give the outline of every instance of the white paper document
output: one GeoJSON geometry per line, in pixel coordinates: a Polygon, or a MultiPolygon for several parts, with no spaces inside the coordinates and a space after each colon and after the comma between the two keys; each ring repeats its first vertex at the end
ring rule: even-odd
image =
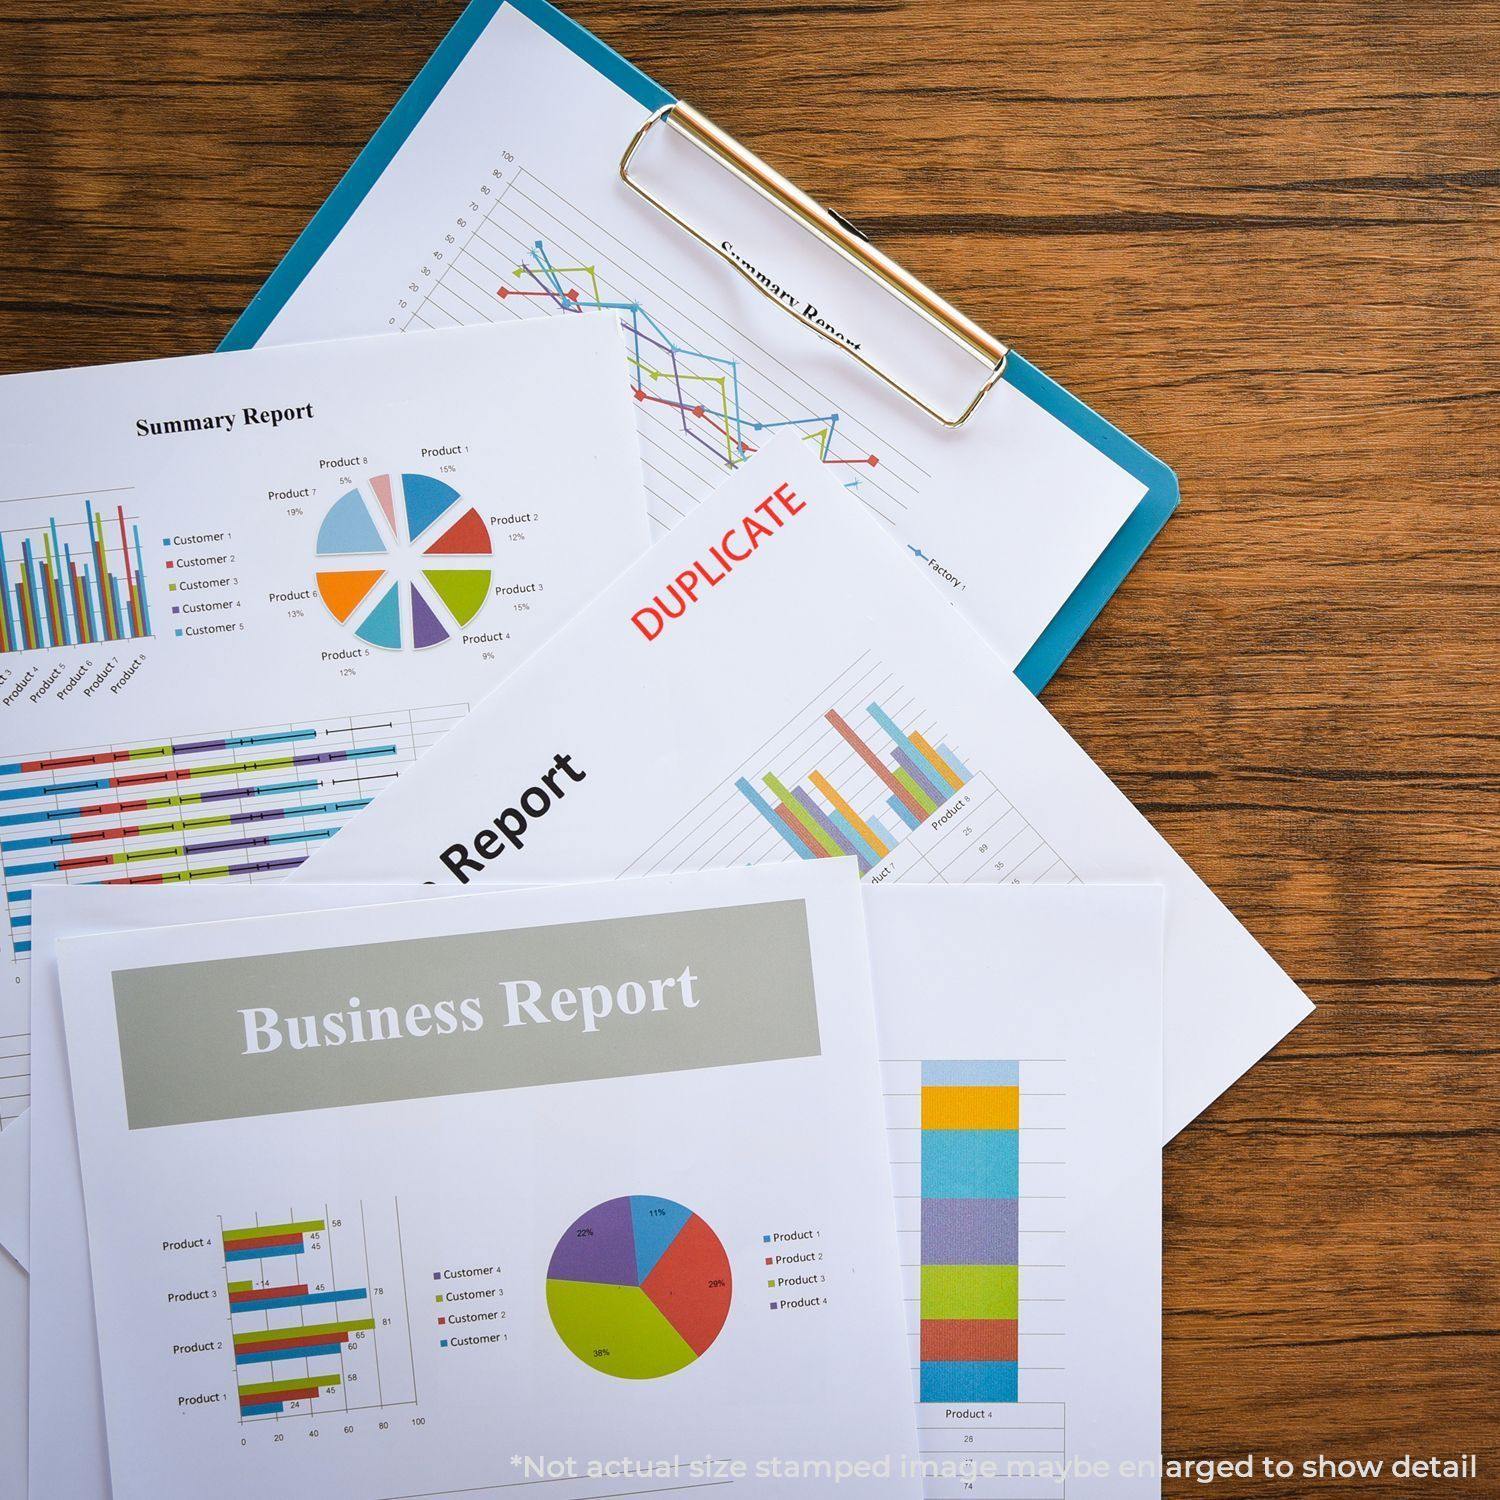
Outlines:
{"type": "MultiPolygon", "coordinates": [[[[0,1149],[0,1219],[5,1220],[0,1251],[0,1495],[22,1499],[27,1493],[27,1409],[28,1277],[24,1269],[30,1251],[26,1222],[26,1174],[29,1162],[24,1139],[9,1157],[0,1149]]],[[[3,1144],[11,1134],[27,1135],[25,1115],[0,1137],[3,1144]]]]}
{"type": "Polygon", "coordinates": [[[1174,1135],[1311,1010],[1296,986],[1039,704],[814,460],[789,442],[758,458],[588,606],[472,713],[428,761],[303,869],[307,879],[535,883],[853,854],[870,882],[1137,880],[1167,885],[1166,1132],[1174,1135]]]}
{"type": "Polygon", "coordinates": [[[546,1481],[547,1493],[580,1497],[679,1490],[700,1468],[748,1495],[806,1493],[796,1465],[871,1462],[839,1483],[852,1494],[919,1495],[913,1416],[860,887],[848,862],[359,908],[63,940],[58,964],[80,1147],[114,1498],[197,1496],[208,1472],[216,1494],[389,1497],[546,1481]]]}
{"type": "MultiPolygon", "coordinates": [[[[56,944],[63,937],[380,903],[395,895],[369,885],[351,891],[281,882],[266,884],[226,883],[153,888],[57,884],[38,889],[34,911],[35,959],[31,967],[33,1098],[30,1108],[13,1129],[31,1134],[30,1202],[36,1257],[29,1283],[31,1299],[47,1314],[47,1337],[31,1343],[28,1360],[16,1349],[16,1385],[29,1393],[29,1408],[20,1409],[23,1428],[29,1416],[29,1476],[32,1495],[66,1495],[72,1500],[109,1500],[108,1460],[85,1211],[57,970],[56,944]]],[[[0,1371],[0,1381],[10,1374],[9,1360],[0,1371]]]]}
{"type": "Polygon", "coordinates": [[[795,442],[760,455],[525,663],[416,769],[298,873],[325,883],[354,880],[535,883],[855,855],[868,882],[1158,882],[1168,889],[1165,995],[1164,1129],[1174,1135],[1311,1009],[1289,978],[869,519],[863,509],[795,442]]]}
{"type": "Polygon", "coordinates": [[[678,524],[751,454],[780,432],[794,432],[935,581],[1013,666],[1021,660],[1146,492],[1140,480],[1008,381],[997,384],[965,427],[947,430],[834,346],[852,346],[943,407],[960,411],[986,372],[772,208],[727,172],[658,131],[635,164],[645,183],[704,227],[733,263],[698,242],[620,181],[621,154],[651,111],[513,5],[501,5],[328,247],[264,331],[263,343],[561,317],[600,307],[621,319],[628,340],[619,375],[636,400],[651,516],[660,528],[678,524]]]}
{"type": "MultiPolygon", "coordinates": [[[[1111,1477],[1124,1487],[1124,1464],[1159,1447],[1160,989],[1162,910],[1156,889],[1070,886],[865,889],[911,1364],[928,1495],[999,1493],[1021,1479],[1038,1495],[1111,1477]],[[935,1094],[925,1113],[923,1089],[963,1065],[1015,1072],[1018,1083],[962,1085],[1016,1090],[1014,1127],[983,1114],[996,1097],[935,1094]],[[1014,1137],[948,1136],[937,1143],[930,1177],[923,1179],[921,1147],[926,1129],[1015,1130],[1014,1137]],[[979,1167],[992,1155],[994,1173],[1015,1172],[1013,1213],[996,1201],[957,1205],[945,1199],[1006,1197],[979,1167]],[[995,1150],[965,1153],[977,1170],[956,1187],[939,1175],[953,1172],[953,1145],[977,1140],[995,1150]],[[937,1355],[1007,1353],[982,1341],[1011,1339],[1014,1321],[1015,1360],[939,1359],[937,1355]],[[984,1124],[954,1118],[955,1104],[980,1111],[984,1124]],[[955,1212],[965,1239],[961,1262],[953,1242],[955,1212]]],[[[38,963],[33,974],[37,1259],[31,1290],[48,1323],[30,1358],[32,1493],[109,1500],[108,1463],[84,1210],[54,957],[59,937],[378,903],[389,893],[285,883],[267,887],[205,887],[158,891],[97,887],[51,887],[37,902],[38,963]]]]}
{"type": "Polygon", "coordinates": [[[1056,1496],[1155,1497],[1160,1494],[1161,1070],[1162,893],[1157,887],[1069,886],[922,888],[891,885],[867,891],[867,911],[918,1418],[928,1496],[1001,1500],[1056,1496]]]}
{"type": "Polygon", "coordinates": [[[646,545],[647,527],[631,411],[617,379],[622,342],[613,318],[580,318],[528,326],[273,349],[6,377],[0,381],[0,438],[7,463],[0,509],[0,835],[4,906],[0,947],[0,1119],[19,1113],[27,1094],[26,982],[33,891],[49,882],[173,883],[277,878],[337,832],[523,656],[646,545]]]}
{"type": "Polygon", "coordinates": [[[28,1110],[17,1118],[0,1138],[0,1244],[24,1270],[29,1266],[29,1213],[28,1208],[30,1133],[28,1110]]]}
{"type": "Polygon", "coordinates": [[[7,1346],[4,1359],[0,1359],[0,1494],[22,1500],[27,1496],[27,1401],[25,1347],[28,1336],[27,1276],[17,1263],[0,1251],[0,1330],[7,1346]]]}

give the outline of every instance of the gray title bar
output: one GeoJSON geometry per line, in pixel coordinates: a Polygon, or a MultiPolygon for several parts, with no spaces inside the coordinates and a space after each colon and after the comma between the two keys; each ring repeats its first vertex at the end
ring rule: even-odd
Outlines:
{"type": "Polygon", "coordinates": [[[138,1128],[812,1056],[820,1049],[806,909],[799,900],[153,966],[116,972],[113,981],[129,1126],[138,1128]]]}

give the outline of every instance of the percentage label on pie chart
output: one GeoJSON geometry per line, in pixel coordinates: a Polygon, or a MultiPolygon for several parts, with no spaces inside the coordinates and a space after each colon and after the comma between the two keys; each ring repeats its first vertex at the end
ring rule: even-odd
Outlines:
{"type": "Polygon", "coordinates": [[[694,1212],[671,1199],[634,1194],[600,1203],[579,1217],[560,1237],[547,1270],[546,1297],[552,1324],[564,1344],[583,1364],[622,1379],[650,1379],[668,1375],[694,1362],[708,1350],[724,1327],[733,1290],[728,1258],[714,1230],[694,1212]]]}
{"type": "Polygon", "coordinates": [[[483,516],[448,483],[425,474],[373,475],[364,486],[342,493],[325,515],[318,532],[316,584],[320,598],[335,619],[368,645],[387,651],[424,650],[443,643],[473,620],[490,595],[492,541],[483,516]]]}

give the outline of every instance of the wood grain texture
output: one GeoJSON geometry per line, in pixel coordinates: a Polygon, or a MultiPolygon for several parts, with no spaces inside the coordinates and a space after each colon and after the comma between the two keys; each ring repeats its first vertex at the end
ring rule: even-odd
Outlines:
{"type": "MultiPolygon", "coordinates": [[[[749,0],[736,4],[577,0],[571,12],[830,204],[1179,470],[1183,506],[1046,695],[1049,706],[1307,989],[1319,1011],[1167,1151],[1165,1445],[1172,1455],[1480,1453],[1484,1478],[1440,1493],[1500,1495],[1500,1027],[1497,1023],[1497,516],[1500,403],[1500,11],[1493,4],[1100,0],[749,0]]],[[[456,0],[201,4],[3,0],[0,20],[0,369],[15,370],[199,351],[215,345],[458,12],[456,0]]],[[[1168,1493],[1300,1497],[1318,1490],[1301,1481],[1168,1485],[1168,1493]]],[[[1329,1487],[1349,1496],[1411,1496],[1427,1487],[1390,1481],[1329,1487]]]]}

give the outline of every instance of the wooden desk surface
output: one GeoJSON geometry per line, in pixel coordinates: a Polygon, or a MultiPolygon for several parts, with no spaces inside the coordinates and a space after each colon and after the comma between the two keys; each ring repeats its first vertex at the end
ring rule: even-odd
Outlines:
{"type": "MultiPolygon", "coordinates": [[[[1500,1090],[1497,1086],[1497,534],[1500,308],[1500,10],[1492,4],[1270,0],[1266,3],[1024,0],[750,0],[722,5],[574,0],[572,13],[771,159],[1178,469],[1182,507],[1046,695],[1052,710],[1305,987],[1319,1011],[1166,1153],[1166,1448],[1171,1455],[1379,1456],[1479,1451],[1486,1478],[1441,1492],[1500,1495],[1500,1090]]],[[[461,8],[456,0],[234,0],[193,8],[155,0],[5,0],[0,18],[0,369],[15,370],[202,351],[214,346],[461,8]]],[[[1169,1493],[1303,1497],[1316,1488],[1302,1481],[1168,1485],[1169,1493]]],[[[1365,1497],[1427,1492],[1391,1481],[1329,1487],[1365,1497]]]]}

